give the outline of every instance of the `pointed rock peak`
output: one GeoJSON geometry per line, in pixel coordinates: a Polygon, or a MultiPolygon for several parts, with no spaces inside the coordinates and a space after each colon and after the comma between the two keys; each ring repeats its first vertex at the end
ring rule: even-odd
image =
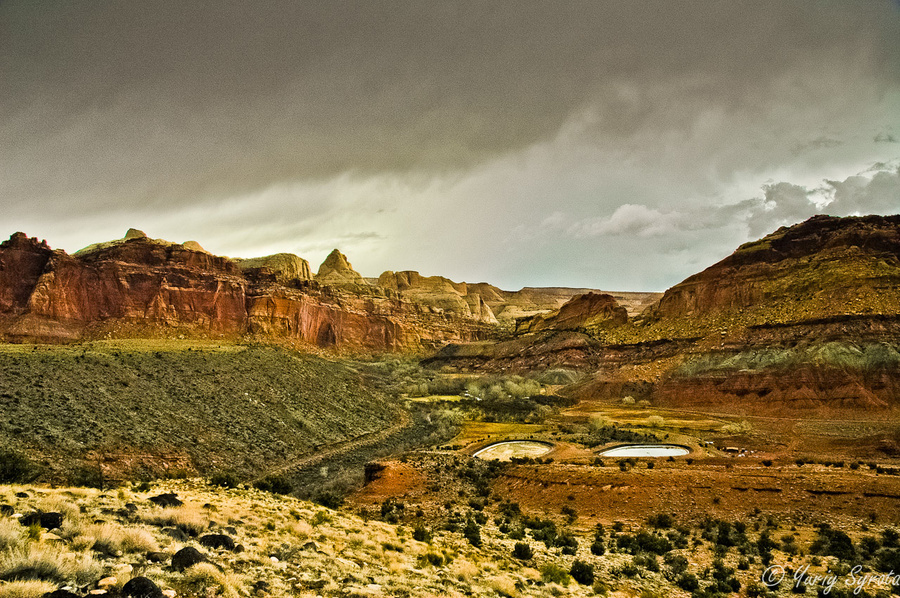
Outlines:
{"type": "Polygon", "coordinates": [[[147,234],[140,230],[133,228],[129,228],[124,238],[126,240],[138,238],[148,238],[147,234]]]}
{"type": "Polygon", "coordinates": [[[321,265],[319,269],[319,274],[323,274],[323,269],[330,271],[335,271],[348,270],[352,271],[352,267],[345,255],[341,253],[338,249],[334,249],[327,257],[321,265]]]}
{"type": "Polygon", "coordinates": [[[355,285],[365,285],[367,284],[359,273],[353,270],[352,266],[347,259],[339,250],[335,249],[328,256],[318,269],[315,279],[326,284],[332,284],[340,286],[348,284],[355,285]]]}

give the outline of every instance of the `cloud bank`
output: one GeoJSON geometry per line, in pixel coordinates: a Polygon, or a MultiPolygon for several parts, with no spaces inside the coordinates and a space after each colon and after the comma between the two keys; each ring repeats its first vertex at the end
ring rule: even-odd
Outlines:
{"type": "Polygon", "coordinates": [[[0,222],[7,231],[22,230],[71,251],[101,239],[120,237],[130,225],[172,240],[196,239],[215,253],[247,256],[289,250],[318,263],[336,245],[367,275],[406,268],[511,287],[542,284],[661,290],[727,254],[740,242],[819,212],[897,212],[896,160],[900,159],[900,16],[893,2],[874,0],[810,3],[762,0],[748,4],[688,0],[536,2],[451,1],[293,2],[147,0],[140,3],[5,0],[0,8],[0,222]]]}

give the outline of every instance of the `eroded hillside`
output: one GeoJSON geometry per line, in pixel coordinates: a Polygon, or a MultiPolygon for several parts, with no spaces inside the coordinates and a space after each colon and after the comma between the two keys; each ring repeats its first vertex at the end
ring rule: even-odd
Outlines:
{"type": "Polygon", "coordinates": [[[378,433],[401,419],[396,408],[381,392],[343,364],[278,348],[175,341],[161,342],[133,341],[113,343],[99,342],[72,347],[7,345],[0,350],[0,445],[24,453],[40,464],[39,479],[55,483],[78,478],[96,485],[101,474],[109,481],[228,470],[250,479],[317,452],[323,447],[378,433]]]}

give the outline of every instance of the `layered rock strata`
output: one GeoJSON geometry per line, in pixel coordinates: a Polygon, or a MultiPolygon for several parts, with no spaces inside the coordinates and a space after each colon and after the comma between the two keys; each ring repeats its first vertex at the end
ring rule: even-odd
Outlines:
{"type": "MultiPolygon", "coordinates": [[[[257,334],[294,339],[324,347],[341,347],[374,350],[415,350],[448,342],[484,338],[491,330],[473,318],[457,318],[435,313],[381,292],[367,293],[304,279],[303,263],[283,258],[249,266],[184,245],[151,239],[135,230],[122,240],[94,245],[71,256],[18,232],[0,246],[0,335],[9,340],[65,341],[108,336],[158,335],[175,333],[217,337],[257,334]]],[[[352,269],[338,251],[328,258],[338,266],[319,269],[323,279],[350,280],[352,269]]]]}

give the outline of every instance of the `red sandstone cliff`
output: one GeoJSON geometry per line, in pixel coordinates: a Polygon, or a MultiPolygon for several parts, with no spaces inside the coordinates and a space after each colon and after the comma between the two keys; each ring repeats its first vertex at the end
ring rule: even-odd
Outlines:
{"type": "Polygon", "coordinates": [[[45,244],[18,232],[0,246],[0,334],[7,339],[75,340],[103,335],[161,334],[173,331],[202,336],[230,336],[251,333],[302,340],[316,345],[384,350],[411,349],[451,340],[470,340],[484,336],[486,329],[475,321],[430,316],[417,306],[374,293],[368,296],[298,279],[284,285],[261,268],[244,272],[228,258],[211,255],[195,245],[168,243],[131,233],[123,240],[95,245],[72,256],[51,249],[45,244]]]}
{"type": "Polygon", "coordinates": [[[819,216],[738,248],[734,254],[668,290],[658,304],[630,323],[605,328],[584,324],[596,309],[611,304],[597,296],[590,300],[577,298],[552,315],[522,321],[519,331],[544,331],[501,343],[445,347],[428,362],[436,367],[449,366],[472,370],[527,372],[552,367],[576,367],[589,375],[576,391],[578,398],[616,400],[628,395],[669,407],[757,413],[763,410],[872,409],[900,407],[900,216],[836,218],[819,216]],[[561,352],[557,340],[567,328],[567,343],[561,352]]]}
{"type": "Polygon", "coordinates": [[[653,318],[660,319],[713,314],[717,312],[763,308],[758,322],[746,322],[752,324],[793,321],[847,314],[893,312],[900,275],[900,216],[871,216],[843,218],[816,216],[800,224],[783,228],[757,241],[745,244],[723,260],[667,290],[651,314],[653,318]],[[778,305],[787,300],[789,305],[778,305]]]}

